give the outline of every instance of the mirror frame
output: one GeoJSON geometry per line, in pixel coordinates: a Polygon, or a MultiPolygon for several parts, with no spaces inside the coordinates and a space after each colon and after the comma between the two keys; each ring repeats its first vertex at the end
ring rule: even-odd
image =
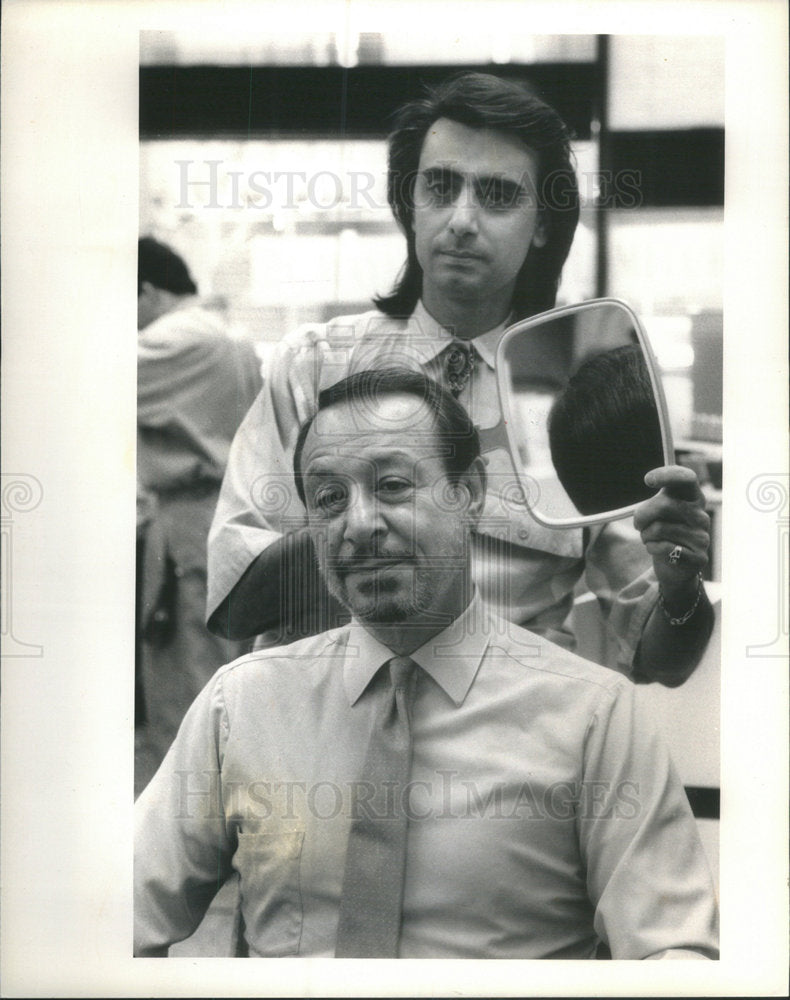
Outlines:
{"type": "Polygon", "coordinates": [[[535,511],[529,503],[530,490],[524,480],[524,471],[519,469],[517,460],[518,446],[515,429],[516,421],[510,419],[509,387],[512,382],[510,365],[505,358],[508,345],[516,337],[553,319],[573,315],[595,306],[610,305],[625,310],[631,320],[646,361],[657,407],[665,464],[674,464],[674,450],[667,406],[658,364],[644,329],[636,314],[625,302],[616,298],[603,297],[556,308],[524,319],[507,328],[497,347],[495,364],[496,380],[501,410],[505,425],[511,462],[522,491],[524,505],[536,522],[549,528],[576,528],[624,518],[633,514],[637,504],[595,514],[583,515],[573,518],[553,518],[535,511]]]}

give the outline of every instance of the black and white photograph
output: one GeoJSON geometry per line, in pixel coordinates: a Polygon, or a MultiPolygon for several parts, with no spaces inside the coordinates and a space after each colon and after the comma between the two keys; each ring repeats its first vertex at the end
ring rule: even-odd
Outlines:
{"type": "Polygon", "coordinates": [[[782,995],[787,962],[787,566],[786,149],[786,12],[779,4],[687,3],[560,5],[501,3],[368,3],[337,4],[7,4],[3,39],[3,966],[8,995],[551,995],[782,995]],[[34,49],[50,58],[44,82],[21,59],[34,49]]]}

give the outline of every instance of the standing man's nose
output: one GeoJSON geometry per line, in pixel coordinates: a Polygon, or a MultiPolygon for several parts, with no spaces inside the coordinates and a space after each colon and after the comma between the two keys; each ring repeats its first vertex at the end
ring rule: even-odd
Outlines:
{"type": "Polygon", "coordinates": [[[478,225],[477,220],[477,212],[478,208],[473,191],[466,184],[460,192],[453,205],[452,213],[450,218],[449,227],[456,237],[460,237],[477,232],[478,225]]]}

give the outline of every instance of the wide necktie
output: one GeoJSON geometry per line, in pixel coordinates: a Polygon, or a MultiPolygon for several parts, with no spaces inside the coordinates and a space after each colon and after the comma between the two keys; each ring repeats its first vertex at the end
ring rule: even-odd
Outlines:
{"type": "Polygon", "coordinates": [[[391,683],[379,710],[363,768],[362,777],[355,790],[352,819],[346,856],[335,956],[356,958],[397,957],[401,922],[408,818],[404,798],[409,779],[411,760],[410,703],[413,696],[416,664],[409,657],[395,657],[388,662],[391,683]]]}
{"type": "Polygon", "coordinates": [[[474,368],[475,358],[475,350],[469,341],[454,339],[445,356],[445,370],[448,383],[452,393],[457,399],[470,377],[474,368]]]}

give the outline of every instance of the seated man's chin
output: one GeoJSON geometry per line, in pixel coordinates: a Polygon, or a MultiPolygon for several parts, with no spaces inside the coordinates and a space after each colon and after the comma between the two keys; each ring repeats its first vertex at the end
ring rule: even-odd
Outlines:
{"type": "Polygon", "coordinates": [[[375,579],[362,577],[355,580],[350,578],[346,580],[346,601],[352,612],[361,620],[368,622],[400,622],[413,615],[416,609],[412,580],[399,580],[389,574],[385,575],[377,574],[375,579]]]}

